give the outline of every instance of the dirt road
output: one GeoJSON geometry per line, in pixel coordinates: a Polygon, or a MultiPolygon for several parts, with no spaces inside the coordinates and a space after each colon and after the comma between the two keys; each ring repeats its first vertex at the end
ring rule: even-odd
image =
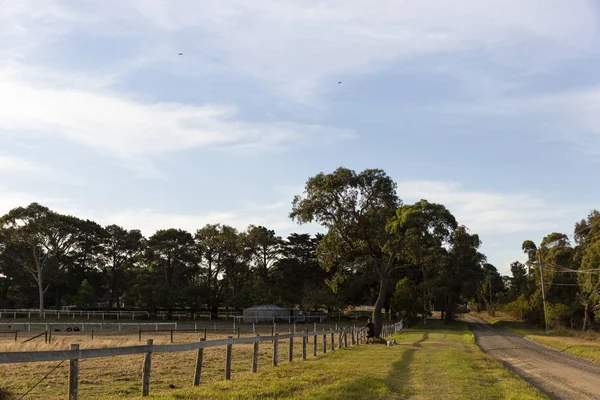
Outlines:
{"type": "Polygon", "coordinates": [[[554,399],[600,399],[600,364],[591,363],[574,356],[536,344],[510,331],[495,327],[479,319],[466,314],[463,319],[469,323],[480,347],[487,353],[499,360],[512,369],[525,379],[545,392],[554,399]]]}

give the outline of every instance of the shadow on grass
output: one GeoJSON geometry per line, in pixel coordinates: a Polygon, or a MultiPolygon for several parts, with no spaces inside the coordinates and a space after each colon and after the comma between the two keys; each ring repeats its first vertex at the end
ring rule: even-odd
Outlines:
{"type": "MultiPolygon", "coordinates": [[[[413,360],[415,352],[419,350],[414,348],[405,350],[402,355],[401,359],[393,363],[391,371],[385,379],[364,376],[351,381],[333,385],[325,393],[321,392],[315,397],[308,396],[310,398],[324,398],[337,400],[354,399],[374,399],[387,396],[390,392],[397,394],[407,395],[406,390],[410,373],[410,365],[413,360]]],[[[424,333],[424,337],[419,341],[421,342],[427,339],[428,335],[424,333]]]]}
{"type": "Polygon", "coordinates": [[[429,339],[429,333],[427,332],[425,332],[420,340],[419,340],[413,344],[416,347],[422,347],[421,344],[422,343],[429,339]]]}

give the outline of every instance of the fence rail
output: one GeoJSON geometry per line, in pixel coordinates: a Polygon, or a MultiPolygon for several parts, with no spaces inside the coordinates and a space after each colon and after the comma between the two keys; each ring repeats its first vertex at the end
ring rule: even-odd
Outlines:
{"type": "Polygon", "coordinates": [[[15,322],[13,323],[0,323],[0,327],[7,326],[12,330],[18,327],[23,327],[22,331],[30,331],[37,326],[44,330],[50,330],[51,328],[66,327],[77,327],[81,328],[81,331],[85,331],[86,327],[90,328],[97,327],[101,330],[106,328],[107,329],[116,328],[119,332],[124,328],[131,328],[135,327],[137,331],[142,327],[154,327],[157,331],[159,327],[166,326],[171,326],[176,330],[178,326],[178,322],[168,322],[166,323],[162,322],[154,323],[156,322],[138,323],[121,323],[113,322],[115,323],[99,322],[61,322],[15,322]]]}
{"type": "MultiPolygon", "coordinates": [[[[260,342],[273,342],[273,365],[278,366],[278,346],[280,341],[289,339],[289,362],[293,359],[293,339],[301,338],[303,347],[302,358],[306,360],[308,338],[313,337],[313,354],[317,354],[318,337],[323,336],[323,354],[327,351],[329,335],[331,339],[331,351],[337,350],[335,336],[337,336],[337,349],[348,347],[348,334],[351,334],[351,345],[363,344],[366,340],[366,329],[352,327],[348,329],[336,329],[310,332],[306,330],[302,332],[285,334],[276,334],[268,336],[259,336],[235,338],[230,336],[226,339],[222,339],[181,344],[161,345],[154,345],[152,339],[148,339],[146,345],[131,346],[111,348],[79,349],[79,345],[72,345],[70,350],[39,351],[25,352],[0,352],[0,364],[60,361],[70,360],[69,379],[69,400],[77,400],[78,394],[78,383],[79,359],[85,359],[137,355],[144,355],[142,382],[142,396],[148,396],[150,388],[151,360],[152,353],[169,353],[176,352],[197,351],[197,359],[193,382],[196,387],[200,382],[204,349],[214,347],[226,346],[226,366],[225,377],[228,381],[231,377],[231,368],[232,346],[242,344],[254,344],[252,368],[252,372],[256,373],[259,347],[260,342]]],[[[400,322],[392,325],[384,325],[381,336],[386,337],[401,331],[404,325],[400,322]]]]}

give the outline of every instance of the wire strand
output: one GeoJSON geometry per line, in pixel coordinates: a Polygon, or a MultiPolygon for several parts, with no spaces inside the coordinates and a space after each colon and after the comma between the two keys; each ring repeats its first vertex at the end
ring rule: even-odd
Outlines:
{"type": "Polygon", "coordinates": [[[33,390],[44,380],[51,374],[67,360],[63,360],[57,365],[49,372],[42,378],[31,388],[24,394],[19,398],[19,400],[23,399],[26,396],[33,390]]]}

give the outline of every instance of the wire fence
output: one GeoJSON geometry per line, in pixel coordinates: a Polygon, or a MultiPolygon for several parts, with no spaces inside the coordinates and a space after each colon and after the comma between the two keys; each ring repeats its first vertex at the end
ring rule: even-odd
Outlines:
{"type": "MultiPolygon", "coordinates": [[[[288,361],[299,359],[306,360],[310,354],[315,355],[346,348],[350,345],[358,345],[366,342],[366,332],[363,327],[345,326],[335,329],[309,332],[306,328],[294,333],[268,335],[264,336],[259,334],[236,338],[232,334],[225,338],[210,340],[202,338],[195,342],[178,344],[155,344],[153,339],[147,339],[145,345],[118,347],[80,349],[78,344],[73,344],[69,350],[22,352],[10,352],[0,353],[0,364],[15,363],[32,363],[61,361],[55,366],[21,396],[22,398],[29,394],[61,366],[64,361],[69,360],[68,391],[69,399],[78,399],[80,360],[91,360],[81,363],[86,365],[95,359],[139,355],[143,356],[143,364],[141,376],[142,383],[142,396],[148,396],[150,389],[150,379],[153,369],[153,357],[160,359],[172,353],[195,352],[195,365],[188,364],[189,378],[195,387],[200,383],[203,372],[207,367],[204,353],[210,349],[225,349],[219,352],[221,358],[220,362],[214,357],[210,360],[210,364],[218,363],[225,361],[224,375],[226,380],[232,379],[232,346],[240,347],[251,346],[252,349],[242,353],[251,359],[251,372],[258,372],[259,360],[265,360],[265,350],[263,346],[267,346],[270,353],[270,363],[275,367],[282,360],[282,356],[287,356],[288,361]]],[[[390,336],[402,330],[404,326],[400,323],[383,326],[382,337],[390,336]]],[[[101,374],[100,368],[96,370],[84,367],[84,375],[101,374]]],[[[139,378],[140,376],[137,372],[133,374],[139,378]]],[[[87,377],[84,383],[89,381],[87,377]]]]}

